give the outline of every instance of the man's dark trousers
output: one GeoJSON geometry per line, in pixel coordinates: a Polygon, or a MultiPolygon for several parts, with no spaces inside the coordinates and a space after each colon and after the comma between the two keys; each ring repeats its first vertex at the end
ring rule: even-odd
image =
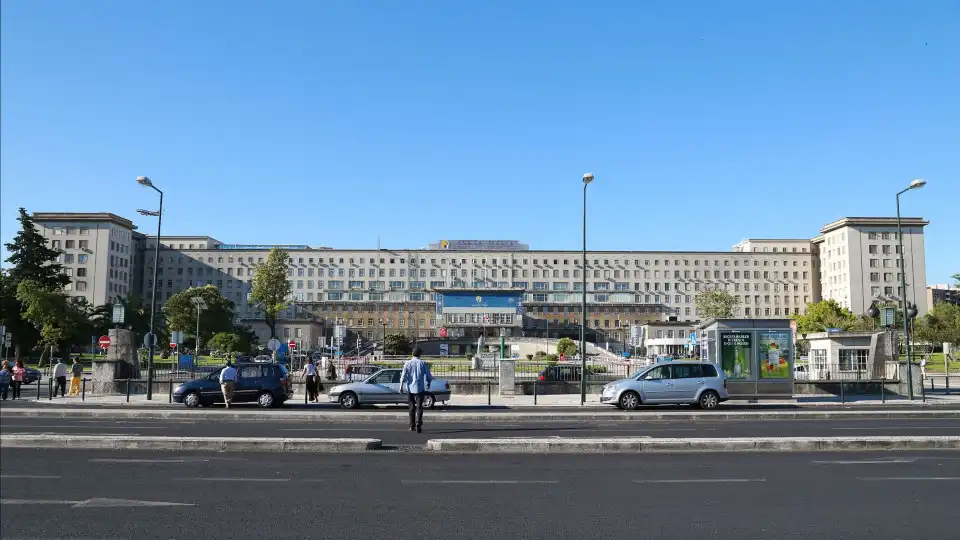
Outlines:
{"type": "Polygon", "coordinates": [[[61,397],[64,397],[66,389],[66,376],[56,377],[56,387],[54,390],[53,395],[55,396],[58,390],[60,393],[61,397]]]}
{"type": "Polygon", "coordinates": [[[422,426],[423,416],[423,411],[424,393],[408,393],[408,403],[410,427],[412,429],[422,426]]]}

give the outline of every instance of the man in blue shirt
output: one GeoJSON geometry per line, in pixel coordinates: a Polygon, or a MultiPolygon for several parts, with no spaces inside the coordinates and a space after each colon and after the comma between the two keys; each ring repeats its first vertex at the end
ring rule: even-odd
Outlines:
{"type": "Polygon", "coordinates": [[[237,377],[237,371],[229,361],[225,368],[220,373],[219,380],[227,409],[232,403],[237,377]]]}
{"type": "Polygon", "coordinates": [[[413,352],[412,358],[405,363],[401,374],[400,385],[400,390],[403,394],[405,385],[408,399],[410,430],[420,433],[422,429],[424,395],[429,389],[433,378],[428,364],[420,359],[421,351],[417,346],[413,352]]]}

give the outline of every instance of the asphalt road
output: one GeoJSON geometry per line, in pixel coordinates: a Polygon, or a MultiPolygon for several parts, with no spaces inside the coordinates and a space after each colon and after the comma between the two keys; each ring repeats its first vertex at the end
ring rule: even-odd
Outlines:
{"type": "Polygon", "coordinates": [[[670,421],[646,420],[640,417],[630,423],[619,420],[570,422],[462,423],[448,421],[431,423],[428,413],[425,417],[424,432],[420,434],[409,432],[405,419],[373,422],[351,421],[348,416],[339,422],[230,420],[207,421],[186,419],[140,420],[37,418],[4,417],[0,423],[0,434],[54,434],[231,437],[339,438],[379,438],[388,446],[418,445],[430,438],[489,438],[512,437],[741,437],[812,436],[960,435],[960,419],[862,420],[692,420],[670,421]]]}
{"type": "Polygon", "coordinates": [[[390,538],[418,540],[425,538],[637,538],[660,539],[693,538],[783,539],[836,538],[855,540],[955,537],[960,523],[957,510],[960,487],[960,452],[778,454],[774,453],[570,456],[492,456],[397,453],[349,455],[175,454],[48,450],[0,451],[0,504],[3,538],[390,538]]]}

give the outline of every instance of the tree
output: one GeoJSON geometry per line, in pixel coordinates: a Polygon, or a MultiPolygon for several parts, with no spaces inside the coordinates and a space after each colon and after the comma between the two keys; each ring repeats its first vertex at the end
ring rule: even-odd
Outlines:
{"type": "Polygon", "coordinates": [[[918,340],[936,345],[947,343],[960,347],[960,306],[947,303],[938,303],[927,314],[916,320],[914,328],[915,335],[918,340]]]}
{"type": "Polygon", "coordinates": [[[568,358],[572,357],[577,354],[578,346],[572,339],[564,337],[558,340],[556,347],[556,350],[558,354],[568,358]]]}
{"type": "Polygon", "coordinates": [[[41,288],[52,291],[60,291],[70,282],[70,278],[64,274],[62,266],[57,262],[61,252],[47,245],[47,240],[40,234],[32,218],[24,208],[19,208],[20,230],[10,243],[4,244],[10,254],[6,261],[12,265],[0,273],[0,321],[6,326],[19,350],[30,350],[42,340],[38,327],[24,317],[25,306],[18,300],[18,287],[25,280],[32,280],[41,288]]]}
{"type": "Polygon", "coordinates": [[[288,280],[288,253],[278,248],[273,248],[269,253],[265,262],[259,263],[256,267],[252,285],[251,302],[262,307],[264,315],[264,321],[270,330],[271,337],[276,337],[276,321],[278,312],[286,308],[293,288],[288,280]]]}
{"type": "Polygon", "coordinates": [[[696,306],[700,314],[703,319],[715,319],[730,318],[734,317],[734,309],[739,303],[739,298],[732,295],[726,291],[721,289],[715,289],[702,291],[696,295],[695,300],[696,306]]]}
{"type": "Polygon", "coordinates": [[[30,323],[39,331],[40,337],[39,343],[44,347],[40,362],[43,363],[45,351],[49,347],[52,356],[53,350],[60,350],[69,353],[69,346],[82,343],[86,338],[84,329],[89,328],[88,314],[84,306],[84,302],[79,302],[59,291],[45,288],[38,281],[26,280],[20,283],[17,289],[17,299],[24,307],[23,318],[30,323]]]}
{"type": "Polygon", "coordinates": [[[197,324],[197,308],[192,299],[199,297],[203,299],[206,306],[200,313],[200,343],[202,344],[214,334],[222,332],[233,332],[234,303],[221,295],[218,289],[213,284],[200,287],[193,287],[175,294],[164,305],[163,310],[168,330],[172,331],[177,330],[187,333],[195,333],[197,324]]]}
{"type": "MultiPolygon", "coordinates": [[[[138,336],[137,343],[141,343],[143,336],[150,332],[150,310],[137,295],[124,298],[118,298],[116,302],[124,306],[124,323],[119,327],[132,331],[138,336]]],[[[112,322],[113,304],[104,304],[91,310],[90,316],[92,329],[92,335],[106,335],[109,330],[117,325],[112,322]]],[[[159,311],[155,315],[157,343],[167,343],[170,337],[164,323],[163,311],[159,311]]]]}
{"type": "Polygon", "coordinates": [[[388,355],[406,355],[412,353],[412,345],[408,337],[405,334],[397,333],[386,335],[384,342],[384,353],[388,355]]]}
{"type": "Polygon", "coordinates": [[[955,281],[955,286],[959,288],[960,288],[960,273],[957,273],[951,276],[955,281]]]}
{"type": "Polygon", "coordinates": [[[208,342],[208,347],[212,350],[216,351],[228,357],[234,357],[239,353],[249,352],[244,349],[241,338],[237,334],[225,332],[220,332],[212,336],[208,342]]]}
{"type": "Polygon", "coordinates": [[[838,328],[845,331],[857,327],[857,317],[847,309],[841,306],[833,299],[807,304],[806,313],[802,315],[795,315],[794,318],[797,322],[797,332],[802,334],[824,332],[829,328],[838,328]]]}
{"type": "Polygon", "coordinates": [[[242,350],[246,351],[250,351],[259,344],[259,338],[255,331],[249,326],[238,323],[234,325],[233,332],[241,341],[242,350]]]}

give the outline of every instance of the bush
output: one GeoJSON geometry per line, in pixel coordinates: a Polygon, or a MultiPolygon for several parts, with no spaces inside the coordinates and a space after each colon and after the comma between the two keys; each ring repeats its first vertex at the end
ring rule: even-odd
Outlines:
{"type": "Polygon", "coordinates": [[[528,354],[527,353],[526,358],[528,361],[532,361],[534,357],[534,355],[532,354],[528,354]]]}

